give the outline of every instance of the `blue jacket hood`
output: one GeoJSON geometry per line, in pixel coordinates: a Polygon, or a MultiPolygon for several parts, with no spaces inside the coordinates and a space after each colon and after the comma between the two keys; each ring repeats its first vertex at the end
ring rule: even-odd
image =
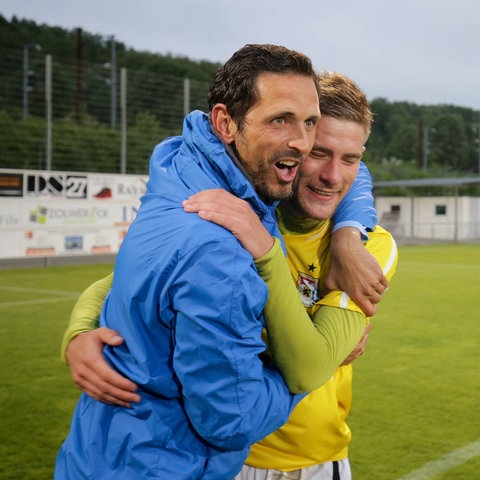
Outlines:
{"type": "Polygon", "coordinates": [[[174,167],[176,173],[182,176],[190,194],[205,189],[205,182],[200,178],[199,170],[209,178],[213,185],[211,188],[222,188],[250,203],[261,219],[276,205],[266,205],[258,196],[253,186],[247,178],[235,164],[234,160],[227,154],[225,146],[214,133],[207,114],[200,111],[194,111],[184,118],[182,136],[169,138],[156,146],[151,157],[149,171],[150,179],[147,186],[147,192],[160,193],[160,189],[164,187],[165,172],[174,167]]]}

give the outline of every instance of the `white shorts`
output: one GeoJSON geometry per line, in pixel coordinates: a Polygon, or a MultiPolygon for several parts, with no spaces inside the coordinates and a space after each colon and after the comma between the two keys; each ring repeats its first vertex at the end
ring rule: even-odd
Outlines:
{"type": "Polygon", "coordinates": [[[310,467],[288,472],[283,472],[278,470],[268,469],[260,469],[245,465],[240,472],[233,480],[352,480],[352,476],[348,458],[335,462],[328,462],[310,467]]]}

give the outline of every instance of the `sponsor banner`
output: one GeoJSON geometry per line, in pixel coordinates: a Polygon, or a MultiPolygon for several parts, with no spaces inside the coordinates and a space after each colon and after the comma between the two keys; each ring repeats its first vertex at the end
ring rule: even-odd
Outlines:
{"type": "Polygon", "coordinates": [[[0,196],[5,197],[19,197],[23,196],[23,174],[19,173],[0,172],[0,196]]]}
{"type": "Polygon", "coordinates": [[[111,228],[92,228],[88,230],[72,228],[73,229],[58,229],[45,230],[34,228],[24,231],[24,251],[22,256],[41,256],[58,255],[65,256],[83,254],[92,254],[117,253],[125,234],[124,230],[113,227],[111,228]]]}
{"type": "Polygon", "coordinates": [[[0,258],[10,258],[40,256],[117,253],[131,223],[135,219],[140,203],[140,198],[146,190],[147,177],[138,175],[120,175],[33,171],[10,171],[0,170],[0,179],[4,179],[3,185],[11,190],[8,195],[0,194],[0,258]]]}
{"type": "Polygon", "coordinates": [[[101,200],[136,201],[145,193],[148,176],[127,175],[123,176],[117,175],[110,175],[90,174],[88,177],[88,190],[90,199],[101,200]]]}
{"type": "Polygon", "coordinates": [[[2,198],[0,202],[0,232],[3,234],[5,230],[13,228],[17,228],[22,225],[23,211],[23,203],[20,199],[2,198]]]}
{"type": "Polygon", "coordinates": [[[117,219],[121,218],[121,205],[115,204],[106,204],[95,202],[66,201],[38,200],[34,200],[24,199],[24,225],[48,226],[77,225],[103,225],[107,226],[113,224],[117,219]]]}
{"type": "Polygon", "coordinates": [[[137,205],[122,203],[107,203],[97,200],[86,203],[81,201],[39,201],[25,200],[26,207],[23,211],[23,225],[28,227],[25,238],[26,248],[26,255],[42,255],[46,254],[59,255],[82,254],[116,253],[138,209],[137,205]]]}
{"type": "Polygon", "coordinates": [[[71,174],[59,172],[27,172],[24,176],[24,191],[26,197],[58,198],[77,199],[86,199],[88,192],[88,176],[83,174],[71,174]]]}

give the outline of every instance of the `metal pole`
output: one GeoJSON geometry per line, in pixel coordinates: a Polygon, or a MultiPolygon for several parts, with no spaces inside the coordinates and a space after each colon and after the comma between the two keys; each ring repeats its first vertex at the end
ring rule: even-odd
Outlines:
{"type": "Polygon", "coordinates": [[[423,142],[423,171],[427,172],[428,166],[429,144],[429,127],[425,125],[424,129],[423,142]]]}
{"type": "Polygon", "coordinates": [[[190,81],[187,77],[184,80],[184,116],[187,116],[190,112],[190,81]]]}
{"type": "Polygon", "coordinates": [[[415,201],[415,197],[413,195],[411,198],[411,232],[410,237],[413,238],[414,238],[416,233],[415,222],[415,204],[414,206],[415,201]]]}
{"type": "Polygon", "coordinates": [[[28,81],[29,59],[29,45],[24,45],[23,50],[23,119],[26,119],[28,116],[28,81]]]}
{"type": "Polygon", "coordinates": [[[46,112],[46,169],[47,171],[51,170],[52,166],[52,55],[46,55],[45,60],[45,90],[46,112]]]}
{"type": "Polygon", "coordinates": [[[115,128],[116,124],[116,43],[113,35],[111,38],[111,129],[115,128]]]}
{"type": "Polygon", "coordinates": [[[126,166],[127,144],[127,77],[127,68],[121,68],[120,89],[121,127],[121,153],[120,170],[122,174],[126,174],[126,166]]]}
{"type": "Polygon", "coordinates": [[[83,83],[82,79],[83,75],[83,57],[82,48],[83,44],[82,35],[82,29],[77,27],[77,46],[76,51],[77,55],[76,59],[77,63],[76,75],[76,121],[77,125],[82,125],[82,103],[83,83]]]}

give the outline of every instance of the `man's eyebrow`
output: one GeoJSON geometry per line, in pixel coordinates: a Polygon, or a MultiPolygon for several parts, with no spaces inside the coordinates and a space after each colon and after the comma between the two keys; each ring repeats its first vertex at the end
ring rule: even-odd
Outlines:
{"type": "Polygon", "coordinates": [[[324,153],[329,153],[331,154],[333,152],[331,148],[330,150],[329,148],[314,144],[311,151],[313,152],[316,151],[324,153]]]}
{"type": "MultiPolygon", "coordinates": [[[[329,148],[318,145],[314,145],[312,148],[311,153],[315,153],[316,152],[328,154],[330,155],[333,154],[333,150],[329,148]]],[[[363,156],[362,155],[353,152],[349,153],[342,154],[342,158],[348,158],[359,159],[363,156]]]]}

